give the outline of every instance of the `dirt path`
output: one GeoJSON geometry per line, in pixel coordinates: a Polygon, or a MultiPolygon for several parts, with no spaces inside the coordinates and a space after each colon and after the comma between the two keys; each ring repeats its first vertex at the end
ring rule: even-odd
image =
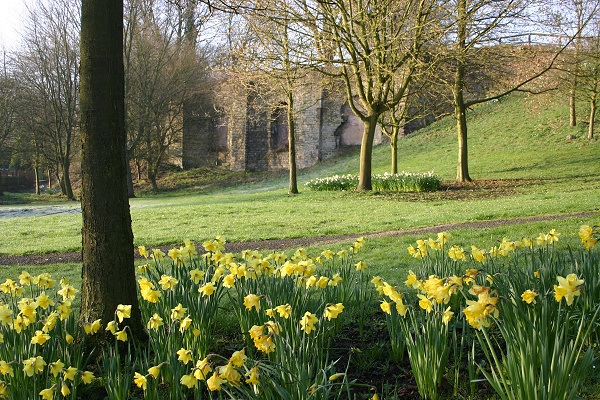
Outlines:
{"type": "MultiPolygon", "coordinates": [[[[538,216],[534,217],[455,223],[403,230],[397,230],[359,234],[354,234],[284,239],[273,239],[258,241],[226,243],[226,251],[236,253],[240,252],[245,249],[258,250],[274,250],[293,249],[302,247],[331,245],[339,243],[350,242],[361,236],[366,238],[391,237],[398,237],[412,235],[430,235],[438,232],[465,229],[481,229],[520,224],[544,221],[562,220],[572,218],[587,218],[599,215],[597,211],[571,214],[538,216]]],[[[35,254],[16,256],[0,256],[0,265],[40,265],[58,263],[72,263],[81,262],[81,252],[76,252],[64,253],[35,254]]],[[[165,251],[174,246],[158,246],[165,251]]]]}

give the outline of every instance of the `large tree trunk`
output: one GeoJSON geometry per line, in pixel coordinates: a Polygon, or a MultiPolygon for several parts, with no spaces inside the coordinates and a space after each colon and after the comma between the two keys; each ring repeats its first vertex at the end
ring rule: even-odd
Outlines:
{"type": "Polygon", "coordinates": [[[288,194],[298,194],[297,177],[296,152],[295,143],[295,120],[294,111],[293,94],[289,92],[288,97],[287,117],[288,129],[288,143],[289,165],[289,185],[288,194]]]}
{"type": "Polygon", "coordinates": [[[364,121],[364,130],[362,138],[360,153],[360,159],[359,182],[357,189],[357,191],[365,191],[372,190],[372,153],[374,137],[377,124],[380,114],[369,115],[366,121],[364,121]]]}
{"type": "MultiPolygon", "coordinates": [[[[83,323],[99,319],[105,324],[114,319],[115,310],[119,304],[132,305],[131,318],[125,320],[118,329],[128,325],[135,337],[143,339],[144,333],[138,302],[135,277],[133,238],[127,193],[126,172],[126,135],[124,125],[123,19],[123,0],[83,0],[81,12],[81,89],[82,193],[82,213],[83,217],[82,240],[83,249],[82,294],[80,319],[83,323]]],[[[100,330],[105,335],[108,331],[100,330]]]]}
{"type": "Polygon", "coordinates": [[[588,139],[593,139],[594,135],[595,119],[596,110],[597,106],[597,102],[595,98],[593,98],[590,102],[590,111],[589,124],[588,135],[588,139]]]}

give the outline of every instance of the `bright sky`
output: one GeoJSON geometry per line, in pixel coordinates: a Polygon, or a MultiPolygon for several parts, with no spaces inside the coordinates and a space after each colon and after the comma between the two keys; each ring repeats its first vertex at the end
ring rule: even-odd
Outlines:
{"type": "Polygon", "coordinates": [[[17,43],[19,39],[19,35],[17,34],[17,30],[26,10],[24,0],[0,0],[0,50],[4,49],[8,50],[14,47],[17,43]]]}

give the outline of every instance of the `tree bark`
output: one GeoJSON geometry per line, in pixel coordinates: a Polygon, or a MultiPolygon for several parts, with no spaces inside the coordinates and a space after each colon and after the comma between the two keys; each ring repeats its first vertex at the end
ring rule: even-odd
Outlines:
{"type": "Polygon", "coordinates": [[[588,139],[593,139],[594,135],[595,121],[595,117],[597,105],[596,106],[597,101],[594,97],[590,102],[590,113],[589,122],[588,135],[588,139]]]}
{"type": "Polygon", "coordinates": [[[298,194],[297,177],[296,151],[295,144],[295,127],[294,104],[293,94],[289,90],[288,95],[287,120],[288,126],[288,143],[289,165],[289,185],[288,194],[298,194]]]}
{"type": "MultiPolygon", "coordinates": [[[[81,89],[82,193],[82,255],[83,259],[81,308],[80,319],[85,323],[101,318],[103,325],[113,320],[115,311],[119,304],[132,305],[131,318],[124,321],[118,329],[128,325],[135,338],[144,339],[144,333],[138,302],[135,277],[133,239],[126,181],[126,138],[124,116],[123,27],[123,0],[82,0],[81,19],[81,89]]],[[[97,333],[92,340],[101,340],[97,333]]],[[[100,331],[108,335],[107,331],[100,331]]]]}
{"type": "MultiPolygon", "coordinates": [[[[570,122],[570,126],[574,127],[577,125],[576,108],[575,88],[572,88],[569,95],[570,122]]],[[[575,81],[572,85],[576,85],[575,81]]]]}
{"type": "Polygon", "coordinates": [[[374,137],[377,124],[380,114],[373,114],[368,116],[364,123],[364,130],[361,143],[360,156],[359,185],[358,183],[357,191],[367,191],[372,190],[372,153],[374,137]]]}
{"type": "Polygon", "coordinates": [[[398,168],[397,163],[398,165],[397,156],[397,148],[398,134],[398,130],[394,126],[393,130],[394,129],[391,136],[390,136],[391,158],[391,173],[393,174],[397,174],[398,172],[398,168]]]}
{"type": "Polygon", "coordinates": [[[465,59],[467,32],[467,5],[465,0],[459,0],[457,4],[457,51],[455,79],[453,90],[453,102],[458,138],[458,160],[456,181],[461,182],[470,182],[472,180],[469,174],[468,163],[468,157],[466,107],[464,99],[465,69],[465,59]]]}

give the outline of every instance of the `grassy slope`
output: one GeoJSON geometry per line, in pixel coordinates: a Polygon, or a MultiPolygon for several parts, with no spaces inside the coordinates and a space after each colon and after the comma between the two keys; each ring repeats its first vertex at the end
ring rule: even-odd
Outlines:
{"type": "MultiPolygon", "coordinates": [[[[470,113],[469,141],[471,175],[475,179],[531,179],[530,183],[517,189],[514,195],[487,199],[415,201],[374,194],[332,193],[316,193],[305,190],[298,196],[287,196],[285,176],[239,186],[195,192],[171,193],[132,200],[132,214],[136,244],[152,245],[181,243],[186,238],[199,241],[221,234],[231,241],[369,232],[434,225],[443,223],[596,210],[600,193],[600,142],[584,140],[582,132],[586,127],[569,128],[566,123],[566,105],[549,96],[526,98],[517,96],[483,106],[470,113]],[[575,139],[567,141],[567,135],[575,135],[575,139]]],[[[80,215],[54,215],[49,217],[0,219],[0,231],[4,234],[0,244],[0,253],[12,254],[75,250],[80,246],[80,215]]],[[[416,172],[433,170],[445,180],[452,180],[455,173],[457,145],[452,121],[446,119],[399,142],[399,169],[416,172]]],[[[302,183],[318,176],[358,172],[358,156],[354,153],[301,172],[299,178],[302,183]]],[[[386,172],[389,167],[389,148],[384,144],[374,150],[374,172],[386,172]]]]}

